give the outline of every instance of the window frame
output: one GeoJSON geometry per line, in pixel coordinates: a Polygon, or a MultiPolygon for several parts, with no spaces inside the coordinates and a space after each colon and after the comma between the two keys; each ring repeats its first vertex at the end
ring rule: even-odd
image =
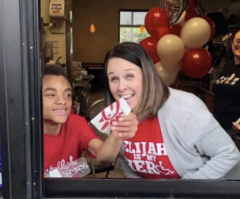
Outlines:
{"type": "MultiPolygon", "coordinates": [[[[133,13],[136,12],[147,12],[150,10],[146,9],[119,9],[118,14],[118,42],[120,42],[120,28],[122,27],[126,27],[126,28],[130,27],[133,28],[135,27],[140,28],[141,26],[141,25],[122,25],[120,24],[121,18],[120,20],[121,12],[131,12],[131,20],[132,24],[133,24],[133,13]]],[[[141,24],[144,25],[144,24],[145,23],[141,24]]]]}
{"type": "Polygon", "coordinates": [[[40,1],[36,0],[1,0],[0,3],[0,97],[0,120],[2,151],[2,156],[3,198],[9,199],[26,198],[42,198],[42,146],[41,123],[41,109],[40,70],[40,24],[39,5],[40,1]]]}
{"type": "Polygon", "coordinates": [[[51,179],[45,179],[45,197],[48,198],[59,197],[63,198],[80,197],[124,197],[129,198],[133,197],[142,198],[207,198],[214,198],[218,199],[223,198],[239,198],[240,194],[240,181],[228,181],[208,180],[210,181],[202,180],[162,180],[156,181],[151,180],[109,179],[89,179],[75,180],[63,179],[59,180],[51,179]]]}
{"type": "Polygon", "coordinates": [[[107,179],[83,179],[79,180],[71,179],[43,179],[42,164],[42,128],[40,68],[40,61],[39,4],[39,0],[1,0],[0,3],[0,107],[0,121],[2,148],[3,182],[3,198],[10,199],[29,198],[34,199],[60,197],[58,198],[89,197],[123,197],[128,198],[135,197],[188,198],[240,198],[240,181],[225,181],[213,180],[209,181],[189,180],[165,180],[153,181],[149,180],[107,179]]]}

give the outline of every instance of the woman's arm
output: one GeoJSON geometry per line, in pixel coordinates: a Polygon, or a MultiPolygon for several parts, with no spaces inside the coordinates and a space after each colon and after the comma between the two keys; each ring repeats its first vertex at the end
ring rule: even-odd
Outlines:
{"type": "Polygon", "coordinates": [[[232,169],[240,160],[239,152],[235,145],[228,134],[220,127],[219,127],[205,136],[200,140],[196,143],[196,148],[199,152],[199,153],[209,157],[211,158],[201,167],[196,171],[187,173],[182,176],[183,179],[220,179],[222,178],[232,170],[232,169]]]}
{"type": "Polygon", "coordinates": [[[205,162],[205,164],[194,172],[185,173],[182,177],[184,179],[219,179],[224,177],[227,173],[231,171],[236,164],[240,161],[240,154],[234,142],[230,137],[220,125],[209,111],[201,100],[194,96],[192,100],[192,104],[193,105],[189,104],[188,112],[185,112],[187,116],[184,120],[188,121],[185,126],[182,130],[182,136],[185,140],[185,142],[199,153],[204,156],[209,157],[209,160],[205,162]]]}
{"type": "MultiPolygon", "coordinates": [[[[173,142],[170,142],[171,145],[169,150],[178,150],[172,155],[176,155],[178,162],[174,161],[175,167],[179,169],[180,174],[183,179],[220,179],[226,176],[229,172],[234,170],[235,165],[240,161],[240,154],[234,142],[216,120],[201,99],[192,94],[177,90],[171,89],[171,94],[169,100],[163,108],[163,112],[159,112],[159,120],[161,124],[161,120],[165,120],[166,124],[163,122],[162,124],[169,125],[166,130],[169,135],[171,135],[173,142]]],[[[240,174],[239,171],[235,174],[240,174]]]]}

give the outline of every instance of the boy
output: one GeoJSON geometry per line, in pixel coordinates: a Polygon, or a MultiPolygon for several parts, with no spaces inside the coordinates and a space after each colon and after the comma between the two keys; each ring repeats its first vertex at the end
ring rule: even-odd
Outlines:
{"type": "Polygon", "coordinates": [[[119,120],[112,123],[112,134],[108,137],[104,143],[95,135],[85,119],[82,117],[75,114],[70,114],[72,106],[72,89],[64,70],[59,66],[50,65],[43,68],[42,81],[43,114],[44,150],[44,174],[46,174],[57,167],[61,167],[68,163],[80,157],[83,151],[86,151],[96,158],[98,162],[109,161],[113,161],[116,157],[118,153],[123,139],[127,139],[133,137],[137,129],[138,122],[135,115],[132,113],[127,116],[122,116],[119,120]]]}

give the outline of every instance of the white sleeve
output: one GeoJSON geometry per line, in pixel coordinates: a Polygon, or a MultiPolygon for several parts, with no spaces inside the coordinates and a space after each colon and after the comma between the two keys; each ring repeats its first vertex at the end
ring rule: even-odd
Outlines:
{"type": "Polygon", "coordinates": [[[120,150],[120,154],[118,160],[118,164],[119,162],[122,171],[126,178],[142,178],[138,175],[131,169],[126,160],[124,157],[124,146],[122,143],[120,150]]]}
{"type": "Polygon", "coordinates": [[[216,120],[203,102],[198,98],[194,95],[190,96],[189,94],[188,99],[185,98],[185,103],[189,104],[181,107],[184,107],[180,112],[178,116],[178,123],[175,119],[175,125],[177,122],[177,127],[179,130],[180,136],[184,139],[186,144],[193,150],[195,149],[201,155],[209,157],[209,161],[208,159],[203,166],[199,168],[195,171],[189,172],[182,176],[183,179],[219,179],[223,178],[226,174],[234,168],[240,160],[240,154],[234,142],[216,120]]]}

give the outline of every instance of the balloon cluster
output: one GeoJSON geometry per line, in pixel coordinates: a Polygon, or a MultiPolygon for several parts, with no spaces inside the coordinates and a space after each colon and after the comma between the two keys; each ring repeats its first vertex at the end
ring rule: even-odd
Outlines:
{"type": "Polygon", "coordinates": [[[190,0],[186,10],[182,14],[176,23],[169,27],[169,19],[166,10],[158,7],[149,10],[145,18],[145,27],[150,36],[142,40],[140,44],[148,53],[151,57],[159,74],[165,81],[169,85],[174,82],[180,70],[181,70],[187,75],[194,78],[198,78],[202,77],[208,73],[212,64],[212,60],[208,51],[203,48],[206,43],[212,40],[215,33],[215,25],[211,19],[206,16],[199,13],[198,12],[195,5],[194,0],[190,0]]]}

